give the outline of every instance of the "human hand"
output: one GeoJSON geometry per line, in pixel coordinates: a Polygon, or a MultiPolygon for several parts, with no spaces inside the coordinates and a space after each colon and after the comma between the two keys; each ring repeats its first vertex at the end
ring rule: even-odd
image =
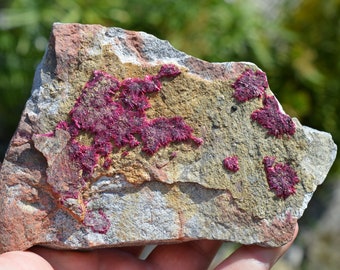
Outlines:
{"type": "MultiPolygon", "coordinates": [[[[137,259],[144,247],[131,247],[121,248],[99,249],[91,251],[70,251],[56,250],[40,247],[35,247],[28,251],[17,251],[5,253],[0,256],[0,270],[7,270],[100,270],[119,269],[138,270],[151,269],[164,270],[183,269],[188,270],[207,269],[219,248],[222,242],[209,240],[201,240],[175,244],[157,246],[145,260],[137,259]]],[[[286,252],[293,242],[298,232],[298,226],[296,226],[295,232],[292,241],[281,247],[273,248],[261,247],[253,245],[247,246],[242,246],[215,268],[215,270],[231,270],[242,269],[263,270],[270,269],[281,256],[286,252]]]]}

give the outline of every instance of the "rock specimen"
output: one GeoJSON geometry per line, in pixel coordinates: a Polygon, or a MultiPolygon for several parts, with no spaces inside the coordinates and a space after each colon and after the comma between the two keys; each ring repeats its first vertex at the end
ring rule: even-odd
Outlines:
{"type": "Polygon", "coordinates": [[[285,114],[269,88],[265,73],[251,63],[210,63],[197,59],[175,49],[168,43],[145,33],[92,25],[68,24],[54,24],[49,46],[35,76],[31,97],[27,103],[17,130],[12,140],[1,169],[0,180],[0,252],[29,248],[37,244],[64,249],[83,249],[113,246],[140,245],[150,243],[167,243],[197,239],[216,239],[268,246],[281,246],[292,238],[294,224],[302,215],[317,186],[322,183],[335,158],[337,148],[329,134],[304,127],[296,120],[285,114]]]}

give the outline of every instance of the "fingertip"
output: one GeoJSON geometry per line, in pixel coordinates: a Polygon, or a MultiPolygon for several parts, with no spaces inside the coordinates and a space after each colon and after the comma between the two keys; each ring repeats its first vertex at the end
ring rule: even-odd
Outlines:
{"type": "Polygon", "coordinates": [[[159,270],[162,266],[162,269],[206,269],[211,263],[217,251],[222,243],[221,241],[207,240],[198,240],[196,241],[190,241],[176,244],[162,245],[157,246],[146,259],[147,262],[155,268],[159,270]]]}
{"type": "Polygon", "coordinates": [[[14,270],[12,269],[21,270],[29,270],[33,269],[40,270],[53,270],[52,266],[43,258],[40,256],[32,252],[28,251],[10,251],[12,252],[7,252],[0,255],[0,269],[5,270],[14,270]]]}
{"type": "Polygon", "coordinates": [[[241,269],[264,270],[272,269],[271,268],[283,254],[287,251],[294,241],[298,233],[298,224],[296,224],[293,236],[291,241],[284,245],[280,247],[264,247],[253,245],[246,246],[242,246],[238,249],[230,256],[214,269],[217,270],[222,270],[226,269],[231,270],[241,269]]]}

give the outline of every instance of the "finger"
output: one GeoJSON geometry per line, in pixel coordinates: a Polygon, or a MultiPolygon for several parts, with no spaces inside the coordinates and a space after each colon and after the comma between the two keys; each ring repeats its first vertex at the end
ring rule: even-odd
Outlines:
{"type": "Polygon", "coordinates": [[[193,241],[178,244],[164,245],[156,247],[146,260],[157,269],[163,270],[184,269],[190,269],[194,270],[203,269],[207,269],[215,255],[221,244],[221,241],[203,240],[193,241]]]}
{"type": "Polygon", "coordinates": [[[41,256],[49,262],[52,266],[54,270],[65,269],[65,270],[74,269],[91,269],[89,268],[95,269],[96,265],[98,262],[97,254],[95,252],[83,251],[76,251],[56,250],[48,248],[35,246],[29,250],[34,252],[41,256]]]}
{"type": "Polygon", "coordinates": [[[74,251],[56,250],[40,247],[35,247],[31,249],[44,258],[52,265],[54,270],[69,270],[80,269],[85,270],[108,269],[146,269],[146,263],[140,260],[133,255],[118,248],[104,249],[95,250],[91,251],[74,251]]]}
{"type": "Polygon", "coordinates": [[[8,252],[0,255],[0,269],[5,270],[10,270],[14,269],[19,270],[29,270],[33,269],[38,270],[53,270],[52,266],[45,260],[43,258],[32,252],[24,251],[11,251],[13,252],[8,252]]]}
{"type": "Polygon", "coordinates": [[[144,250],[144,246],[135,246],[131,247],[124,247],[118,248],[122,251],[130,254],[136,257],[139,257],[143,250],[144,250]]]}
{"type": "Polygon", "coordinates": [[[298,225],[296,225],[294,235],[292,240],[283,246],[275,248],[263,247],[253,245],[247,246],[243,246],[238,249],[230,256],[214,269],[217,270],[232,270],[243,269],[262,270],[266,270],[270,269],[276,262],[289,248],[292,244],[297,235],[298,231],[298,225]]]}

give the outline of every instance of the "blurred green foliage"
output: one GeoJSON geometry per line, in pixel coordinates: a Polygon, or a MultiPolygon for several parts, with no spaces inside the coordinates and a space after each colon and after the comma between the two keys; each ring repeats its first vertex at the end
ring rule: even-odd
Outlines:
{"type": "Polygon", "coordinates": [[[194,56],[210,61],[222,62],[227,61],[247,61],[254,62],[267,73],[271,89],[279,98],[284,108],[290,115],[298,117],[302,123],[331,133],[339,145],[340,139],[340,122],[337,116],[340,106],[340,84],[338,80],[340,72],[340,48],[339,44],[340,30],[340,0],[321,1],[315,0],[290,1],[214,0],[202,0],[198,1],[186,0],[179,1],[171,0],[95,0],[61,0],[57,1],[45,0],[9,0],[0,2],[0,147],[0,161],[3,157],[5,149],[16,127],[25,102],[29,96],[35,68],[43,55],[53,22],[73,22],[99,24],[149,32],[160,38],[169,40],[176,48],[194,56]]]}

